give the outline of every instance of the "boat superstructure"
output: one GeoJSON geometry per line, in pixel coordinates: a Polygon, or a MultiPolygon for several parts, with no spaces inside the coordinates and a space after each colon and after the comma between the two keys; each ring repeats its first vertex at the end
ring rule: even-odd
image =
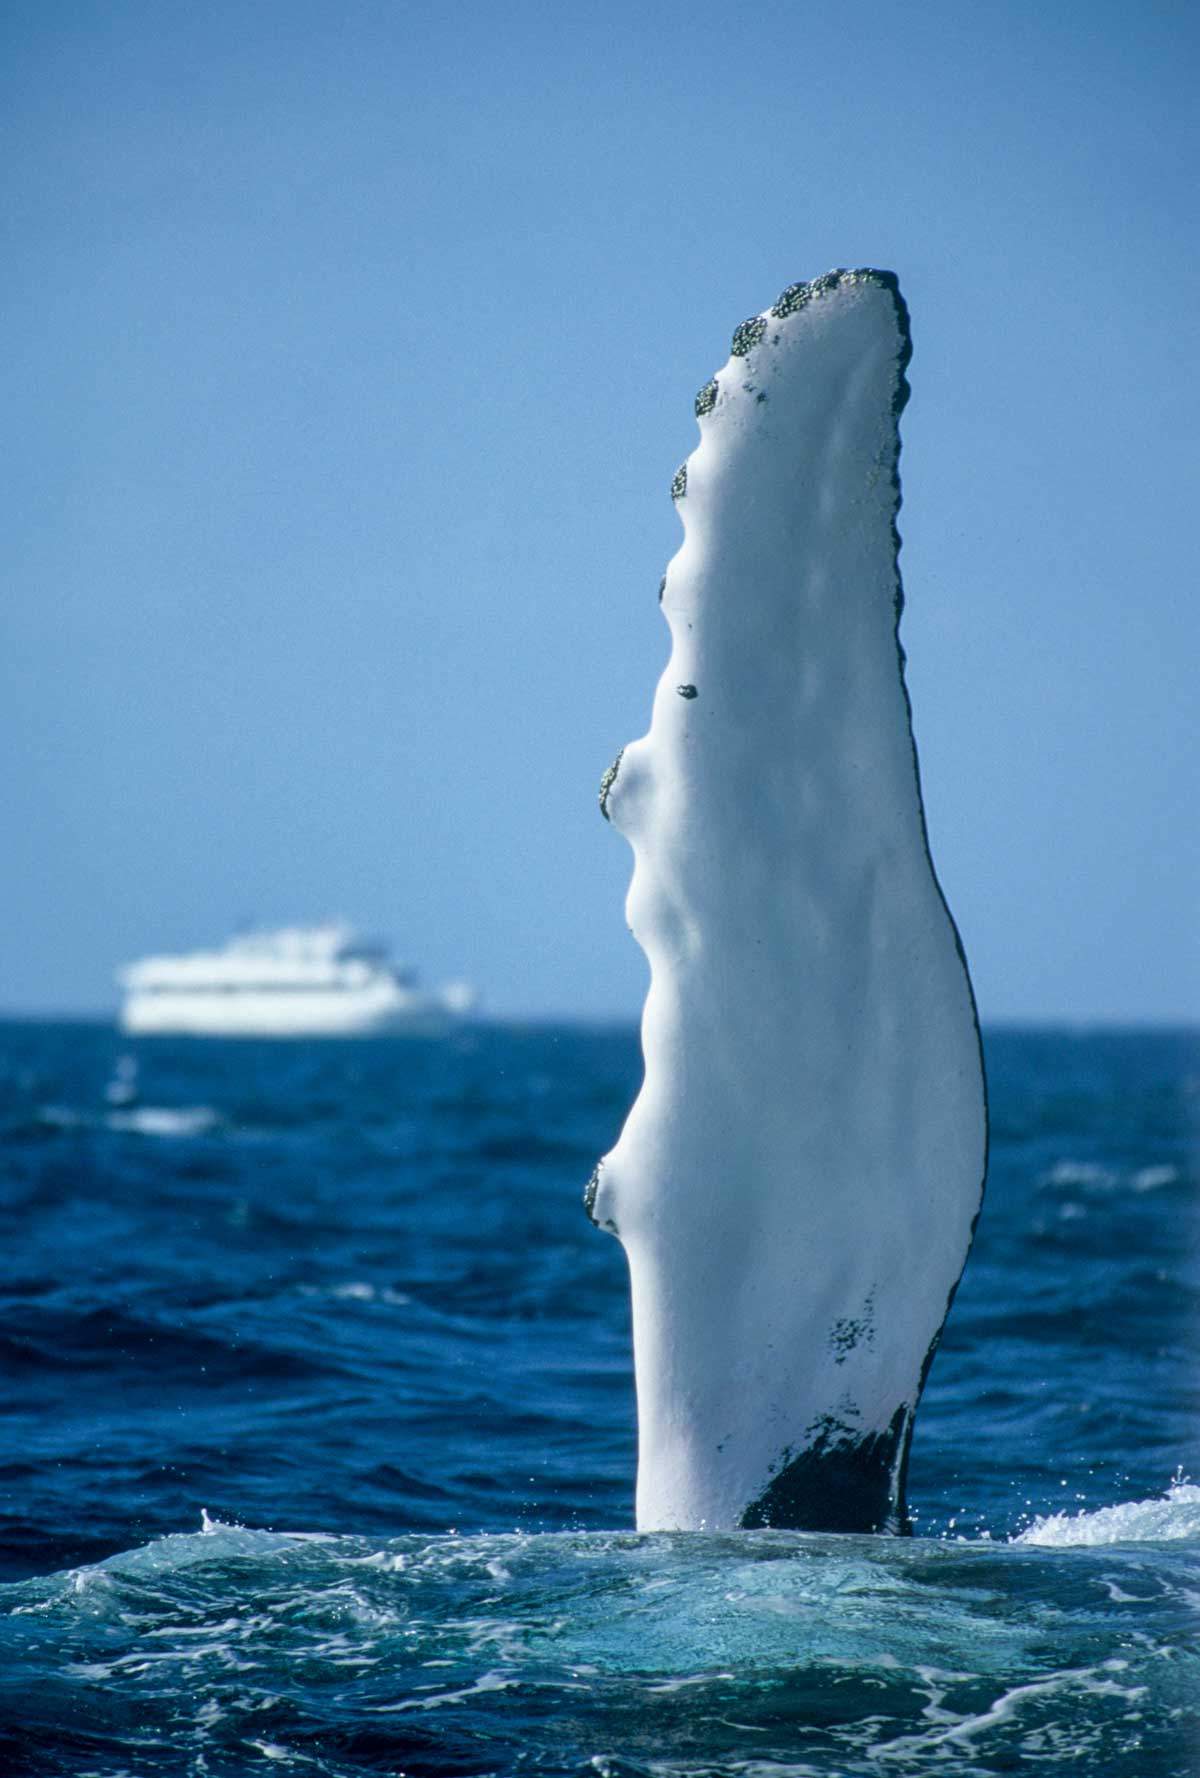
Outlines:
{"type": "Polygon", "coordinates": [[[118,1022],[130,1034],[174,1034],[199,1036],[346,1037],[393,1033],[438,1034],[473,1009],[475,994],[462,983],[431,991],[420,987],[411,971],[391,965],[384,946],[361,940],[348,924],[334,922],[312,926],[293,926],[238,935],[219,948],[174,955],[149,956],[123,968],[117,977],[125,993],[118,1022]]]}

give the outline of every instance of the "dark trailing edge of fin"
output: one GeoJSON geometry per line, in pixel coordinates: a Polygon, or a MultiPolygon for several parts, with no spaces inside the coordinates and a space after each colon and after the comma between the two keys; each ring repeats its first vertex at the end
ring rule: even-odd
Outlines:
{"type": "Polygon", "coordinates": [[[907,1405],[898,1408],[887,1430],[861,1439],[822,1432],[814,1444],[798,1455],[788,1458],[760,1496],[745,1510],[740,1524],[746,1529],[767,1528],[828,1532],[912,1534],[902,1490],[913,1416],[907,1405]]]}

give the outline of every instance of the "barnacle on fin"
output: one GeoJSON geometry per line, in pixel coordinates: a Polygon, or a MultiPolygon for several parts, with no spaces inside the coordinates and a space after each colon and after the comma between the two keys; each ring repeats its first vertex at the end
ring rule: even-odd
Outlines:
{"type": "Polygon", "coordinates": [[[618,753],[611,765],[606,769],[602,776],[599,787],[599,802],[600,810],[605,820],[610,820],[607,804],[610,793],[617,778],[624,752],[623,747],[618,753]]]}
{"type": "Polygon", "coordinates": [[[671,484],[671,496],[674,501],[678,501],[686,496],[687,488],[687,464],[683,463],[677,470],[671,484]]]}
{"type": "Polygon", "coordinates": [[[770,312],[775,319],[782,319],[798,311],[810,301],[812,293],[811,286],[806,282],[789,285],[777,299],[770,312]]]}
{"type": "Polygon", "coordinates": [[[594,1225],[616,1236],[620,1233],[616,1224],[609,1215],[601,1222],[594,1213],[601,1171],[605,1165],[602,1157],[597,1163],[585,1187],[583,1202],[585,1213],[594,1225]]]}
{"type": "Polygon", "coordinates": [[[844,268],[837,268],[809,282],[790,285],[782,292],[769,312],[773,318],[783,319],[804,307],[814,298],[831,292],[845,285],[872,284],[888,289],[898,298],[898,290],[894,274],[868,269],[851,270],[844,268]]]}
{"type": "Polygon", "coordinates": [[[700,418],[712,412],[716,405],[718,394],[718,384],[715,378],[709,381],[696,395],[694,405],[696,418],[700,418]]]}
{"type": "Polygon", "coordinates": [[[766,331],[767,323],[764,316],[754,316],[741,323],[734,332],[731,344],[731,356],[745,356],[759,343],[766,331]]]}

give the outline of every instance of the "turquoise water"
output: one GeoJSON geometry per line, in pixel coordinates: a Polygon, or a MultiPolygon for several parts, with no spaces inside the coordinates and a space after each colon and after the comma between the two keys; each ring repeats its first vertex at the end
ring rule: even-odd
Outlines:
{"type": "Polygon", "coordinates": [[[633,1411],[621,1251],[588,1226],[578,1200],[595,1155],[611,1143],[639,1077],[632,1032],[488,1028],[439,1043],[285,1046],[127,1042],[101,1026],[0,1026],[0,1131],[3,1141],[0,1337],[7,1379],[0,1494],[0,1771],[5,1774],[484,1773],[770,1775],[1066,1771],[1157,1778],[1197,1769],[1200,1499],[1194,1371],[1198,1265],[1195,1133],[1200,1049],[1188,1034],[989,1033],[994,1160],[979,1237],[918,1422],[910,1483],[919,1536],[898,1540],[755,1532],[726,1537],[632,1534],[633,1411]]]}

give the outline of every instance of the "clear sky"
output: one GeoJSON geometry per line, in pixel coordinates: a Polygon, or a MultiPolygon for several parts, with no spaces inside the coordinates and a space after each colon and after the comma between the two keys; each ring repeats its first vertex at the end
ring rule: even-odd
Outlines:
{"type": "Polygon", "coordinates": [[[631,859],[596,811],[596,782],[620,744],[645,730],[667,643],[655,589],[680,536],[668,483],[696,439],[692,394],[726,358],[731,329],[794,280],[856,263],[896,269],[914,317],[913,395],[903,423],[905,641],[934,857],[964,937],[984,1018],[1167,1019],[1200,1013],[1197,634],[1197,16],[1190,3],[808,4],[410,5],[401,0],[228,1],[8,0],[0,27],[4,471],[0,677],[0,1008],[52,1011],[111,1007],[113,967],[148,950],[215,942],[240,923],[343,915],[388,937],[432,979],[466,974],[495,1011],[635,1016],[646,974],[621,912],[631,859]]]}

